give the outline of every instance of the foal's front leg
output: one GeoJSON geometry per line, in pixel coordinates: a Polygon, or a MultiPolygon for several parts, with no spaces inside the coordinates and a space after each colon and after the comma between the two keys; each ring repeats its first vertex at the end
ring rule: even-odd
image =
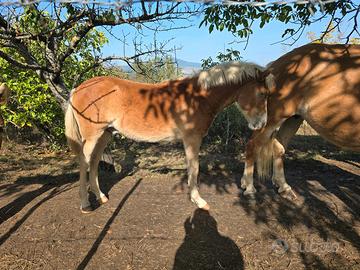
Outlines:
{"type": "Polygon", "coordinates": [[[270,140],[272,135],[276,128],[275,126],[267,126],[264,128],[259,130],[255,130],[246,146],[245,157],[245,163],[244,172],[241,181],[241,188],[245,190],[243,195],[251,195],[257,192],[255,188],[253,179],[254,177],[254,167],[255,161],[258,157],[259,150],[261,149],[261,146],[270,140]]]}
{"type": "Polygon", "coordinates": [[[241,188],[245,190],[243,195],[250,195],[256,193],[256,190],[253,183],[253,176],[254,170],[255,156],[253,152],[254,151],[254,147],[252,141],[249,141],[247,145],[246,146],[246,158],[245,162],[243,175],[241,179],[241,188]]]}
{"type": "Polygon", "coordinates": [[[197,180],[198,182],[199,164],[199,153],[202,137],[200,136],[186,136],[183,141],[185,150],[187,164],[188,178],[188,184],[190,191],[190,195],[191,201],[195,203],[198,207],[205,210],[209,210],[209,206],[205,200],[201,198],[198,189],[198,185],[197,180]]]}

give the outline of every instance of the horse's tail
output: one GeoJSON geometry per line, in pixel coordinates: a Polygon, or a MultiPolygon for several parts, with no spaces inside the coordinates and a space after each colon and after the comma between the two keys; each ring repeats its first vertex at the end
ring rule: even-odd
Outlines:
{"type": "Polygon", "coordinates": [[[274,140],[274,138],[272,138],[269,140],[264,144],[260,148],[256,158],[257,166],[257,172],[260,179],[262,179],[269,178],[271,175],[273,162],[274,152],[273,146],[274,140]]]}
{"type": "Polygon", "coordinates": [[[65,134],[69,146],[74,153],[78,155],[81,151],[82,147],[82,139],[77,121],[75,117],[73,108],[71,104],[71,102],[69,102],[65,115],[65,134]]]}

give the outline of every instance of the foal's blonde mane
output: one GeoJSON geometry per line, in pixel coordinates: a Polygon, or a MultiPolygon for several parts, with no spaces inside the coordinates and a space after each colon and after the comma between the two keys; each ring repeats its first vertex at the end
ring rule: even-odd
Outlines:
{"type": "Polygon", "coordinates": [[[213,67],[208,70],[205,70],[198,73],[198,84],[207,89],[213,87],[225,85],[241,83],[245,80],[249,79],[254,78],[258,75],[258,71],[264,71],[264,68],[256,64],[247,62],[231,62],[219,65],[213,67]]]}

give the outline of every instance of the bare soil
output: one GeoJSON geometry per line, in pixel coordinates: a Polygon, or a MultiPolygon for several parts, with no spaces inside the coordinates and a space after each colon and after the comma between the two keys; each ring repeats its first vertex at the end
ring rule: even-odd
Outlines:
{"type": "Polygon", "coordinates": [[[89,214],[81,214],[79,207],[77,163],[68,151],[48,151],[42,146],[21,145],[8,142],[4,143],[0,158],[0,269],[197,269],[360,269],[360,154],[344,152],[315,136],[297,136],[289,149],[285,163],[287,179],[299,196],[296,202],[287,200],[278,195],[270,181],[257,183],[258,192],[254,199],[243,197],[239,184],[243,169],[242,154],[221,151],[209,145],[202,147],[200,177],[202,195],[212,207],[209,212],[198,210],[188,199],[184,154],[181,145],[131,144],[115,152],[117,173],[101,173],[100,180],[102,190],[108,194],[110,201],[89,214]]]}

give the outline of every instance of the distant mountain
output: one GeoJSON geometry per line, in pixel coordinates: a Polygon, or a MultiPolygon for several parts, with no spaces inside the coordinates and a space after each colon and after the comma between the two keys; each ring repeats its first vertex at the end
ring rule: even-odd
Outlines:
{"type": "Polygon", "coordinates": [[[185,76],[191,75],[195,73],[201,69],[201,65],[200,63],[192,62],[180,59],[177,59],[178,66],[182,71],[185,76]]]}
{"type": "Polygon", "coordinates": [[[190,67],[194,68],[201,69],[201,65],[200,63],[185,61],[187,60],[177,59],[177,62],[180,68],[186,67],[190,67]]]}

